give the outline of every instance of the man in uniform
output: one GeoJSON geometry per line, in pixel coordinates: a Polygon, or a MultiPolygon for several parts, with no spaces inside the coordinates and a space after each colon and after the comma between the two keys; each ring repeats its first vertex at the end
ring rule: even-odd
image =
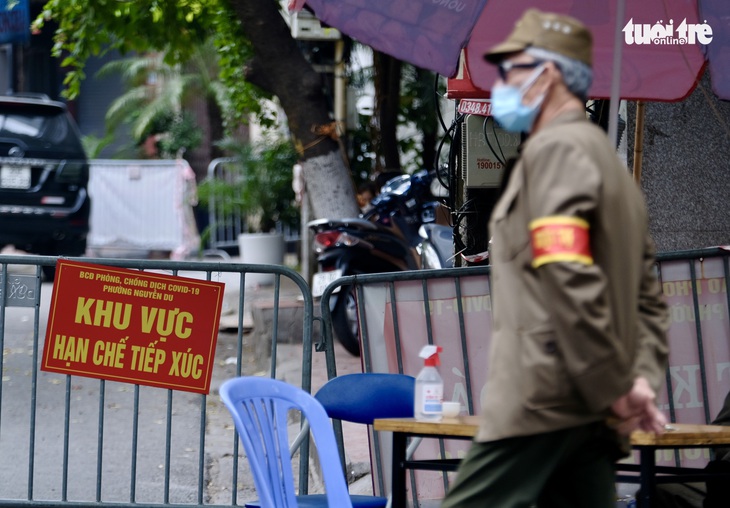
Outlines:
{"type": "Polygon", "coordinates": [[[482,508],[555,507],[613,508],[615,504],[615,460],[627,451],[625,437],[636,428],[661,433],[666,421],[655,405],[655,394],[661,385],[666,369],[668,316],[654,269],[654,252],[643,198],[603,131],[586,119],[585,100],[592,77],[592,36],[585,26],[574,18],[529,9],[505,41],[485,53],[486,60],[498,66],[500,76],[491,92],[493,117],[507,130],[530,133],[490,219],[493,310],[493,332],[480,429],[441,508],[482,508]]]}

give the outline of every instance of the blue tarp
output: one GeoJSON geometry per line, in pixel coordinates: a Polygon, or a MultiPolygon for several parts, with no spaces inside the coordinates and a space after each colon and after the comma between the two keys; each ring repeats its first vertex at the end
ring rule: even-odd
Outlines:
{"type": "Polygon", "coordinates": [[[0,44],[13,43],[24,43],[29,41],[30,35],[30,23],[29,0],[0,0],[0,44]]]}

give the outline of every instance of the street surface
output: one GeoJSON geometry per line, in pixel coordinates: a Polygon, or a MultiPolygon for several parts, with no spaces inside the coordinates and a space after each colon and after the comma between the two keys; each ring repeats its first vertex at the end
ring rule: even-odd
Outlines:
{"type": "MultiPolygon", "coordinates": [[[[33,367],[39,364],[44,341],[52,284],[43,282],[41,293],[37,343],[34,339],[34,308],[7,307],[5,316],[0,431],[0,499],[28,498],[32,486],[32,498],[82,500],[131,501],[132,446],[134,423],[135,387],[129,384],[42,372],[33,367]],[[33,376],[37,376],[35,434],[31,434],[33,376]],[[67,383],[69,391],[67,450],[65,422],[67,383]],[[101,486],[97,487],[97,460],[101,456],[101,486]],[[30,455],[31,445],[35,450],[34,456],[30,455]],[[64,489],[64,475],[68,484],[64,489]]],[[[137,500],[164,502],[161,486],[164,478],[168,391],[143,387],[139,392],[139,412],[137,440],[138,457],[135,496],[137,500]]],[[[170,395],[174,426],[170,450],[171,477],[195,477],[198,464],[192,460],[198,448],[198,430],[200,426],[199,395],[175,392],[170,395]]],[[[196,485],[185,483],[170,486],[170,502],[192,502],[196,495],[196,485]]]]}
{"type": "MultiPolygon", "coordinates": [[[[0,500],[15,499],[196,504],[201,496],[203,504],[231,505],[234,501],[232,491],[234,434],[231,417],[216,395],[220,383],[236,374],[237,334],[223,331],[219,335],[210,394],[205,397],[197,394],[146,387],[82,377],[42,372],[34,367],[40,364],[53,285],[45,281],[41,288],[39,313],[36,317],[34,308],[6,307],[3,334],[2,384],[0,395],[0,500]],[[204,456],[200,454],[201,405],[206,413],[204,456]],[[36,412],[32,413],[34,381],[36,412]],[[136,468],[136,482],[132,481],[132,468],[136,468]],[[133,462],[135,439],[137,462],[133,462]],[[203,477],[198,474],[202,461],[203,477]],[[35,433],[30,432],[34,421],[35,433]]],[[[370,494],[369,457],[364,426],[345,426],[347,458],[356,477],[366,475],[352,490],[370,494]]],[[[301,382],[301,344],[279,345],[277,356],[278,377],[297,385],[301,382]]],[[[245,457],[239,446],[238,502],[256,497],[245,457]]],[[[242,367],[244,375],[260,374],[261,363],[246,353],[254,350],[255,333],[248,333],[243,336],[244,363],[242,367]]],[[[360,361],[337,346],[338,374],[360,371],[360,361]]],[[[327,380],[324,354],[314,352],[313,392],[327,380]]],[[[311,479],[312,491],[322,490],[315,474],[311,479]]],[[[291,433],[298,431],[298,422],[292,421],[291,433]]]]}

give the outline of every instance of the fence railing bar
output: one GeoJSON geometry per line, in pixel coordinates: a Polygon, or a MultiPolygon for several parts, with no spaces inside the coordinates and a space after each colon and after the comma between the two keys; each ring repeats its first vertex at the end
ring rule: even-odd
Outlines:
{"type": "Polygon", "coordinates": [[[395,293],[395,282],[388,282],[387,286],[390,294],[390,303],[391,301],[390,309],[393,319],[393,328],[395,331],[395,342],[396,360],[398,367],[398,373],[403,375],[403,352],[402,345],[400,338],[400,325],[398,321],[398,312],[396,312],[396,303],[397,301],[395,293]]]}
{"type": "Polygon", "coordinates": [[[271,366],[270,373],[271,378],[276,378],[277,350],[277,342],[279,326],[279,310],[281,282],[279,274],[275,275],[273,310],[272,337],[270,349],[271,366]]]}
{"type": "MultiPolygon", "coordinates": [[[[304,306],[303,319],[302,356],[302,388],[311,394],[312,388],[312,360],[313,349],[312,345],[313,331],[313,307],[312,296],[308,285],[301,276],[299,279],[298,284],[304,298],[307,302],[304,306]]],[[[305,495],[309,490],[308,478],[309,480],[309,460],[300,460],[300,492],[305,495]],[[304,479],[302,485],[302,476],[304,479]]],[[[308,435],[302,443],[300,457],[309,457],[310,451],[310,441],[308,435]]]]}
{"type": "Polygon", "coordinates": [[[427,341],[429,345],[433,345],[434,341],[431,308],[428,287],[428,283],[427,279],[422,279],[421,283],[424,306],[424,310],[425,320],[426,329],[427,341]]]}
{"type": "Polygon", "coordinates": [[[231,501],[232,505],[238,505],[238,482],[239,460],[239,436],[235,428],[233,437],[234,441],[233,446],[232,474],[231,497],[231,501]]]}
{"type": "Polygon", "coordinates": [[[35,448],[37,407],[38,373],[35,367],[38,363],[39,347],[39,328],[40,294],[41,266],[36,266],[36,293],[38,297],[35,304],[33,325],[34,329],[34,334],[32,360],[33,369],[32,367],[31,382],[30,421],[29,452],[29,471],[28,494],[28,499],[33,499],[33,486],[35,466],[35,448]]]}
{"type": "Polygon", "coordinates": [[[205,475],[206,432],[207,418],[207,414],[206,410],[207,406],[207,395],[201,394],[200,413],[199,441],[198,460],[198,475],[197,498],[197,504],[202,505],[204,501],[205,475]]]}
{"type": "Polygon", "coordinates": [[[238,377],[242,376],[243,346],[244,314],[245,316],[244,308],[246,291],[245,280],[245,273],[241,273],[239,277],[239,295],[238,302],[237,339],[236,362],[236,376],[238,377]]]}
{"type": "Polygon", "coordinates": [[[695,321],[696,338],[700,370],[700,374],[703,404],[705,417],[705,423],[709,423],[712,419],[710,412],[708,401],[708,391],[706,377],[706,364],[704,354],[704,350],[700,308],[697,285],[701,283],[697,278],[695,260],[689,260],[690,276],[690,281],[694,315],[695,321]]]}
{"type": "MultiPolygon", "coordinates": [[[[355,284],[352,286],[347,286],[341,289],[341,298],[345,298],[344,290],[355,291],[356,311],[359,331],[367,330],[367,326],[365,318],[365,299],[363,286],[359,284],[355,284]]],[[[361,356],[363,363],[366,372],[372,370],[372,365],[371,361],[372,357],[371,352],[371,346],[368,340],[365,340],[365,336],[361,336],[364,338],[360,341],[361,356]]]]}
{"type": "MultiPolygon", "coordinates": [[[[673,390],[671,380],[671,374],[668,368],[665,373],[665,384],[667,388],[670,421],[676,421],[676,414],[675,410],[673,390]]],[[[655,266],[660,287],[663,287],[663,274],[660,267],[660,264],[657,262],[655,266]]]]}
{"type": "Polygon", "coordinates": [[[71,385],[72,375],[66,375],[65,378],[66,382],[65,389],[65,410],[64,429],[63,440],[62,481],[62,500],[68,500],[68,480],[70,437],[70,413],[71,397],[72,383],[71,385]]]}
{"type": "MultiPolygon", "coordinates": [[[[0,288],[2,291],[2,301],[0,301],[0,323],[4,326],[0,326],[0,351],[5,351],[5,333],[6,311],[8,288],[8,267],[7,263],[2,263],[0,270],[0,275],[2,278],[2,284],[0,288]]],[[[3,384],[1,381],[4,375],[4,362],[0,356],[0,407],[2,407],[3,399],[3,384]]],[[[2,430],[2,412],[0,412],[0,434],[2,430]]]]}
{"type": "Polygon", "coordinates": [[[101,503],[102,497],[103,469],[104,430],[105,402],[105,395],[106,385],[105,380],[101,379],[99,382],[99,397],[97,433],[98,437],[97,442],[97,460],[96,475],[97,479],[96,492],[96,501],[101,503]]]}
{"type": "Polygon", "coordinates": [[[717,247],[712,247],[710,248],[696,249],[668,252],[663,252],[657,253],[656,258],[658,262],[669,261],[685,261],[691,259],[709,258],[726,256],[729,254],[728,249],[717,247]]]}
{"type": "Polygon", "coordinates": [[[164,478],[164,493],[163,497],[165,505],[170,502],[170,487],[171,465],[172,428],[173,410],[172,412],[173,402],[173,396],[174,390],[168,389],[167,394],[166,420],[165,447],[164,478]]]}
{"type": "MultiPolygon", "coordinates": [[[[382,463],[383,459],[381,451],[381,441],[379,432],[371,432],[370,435],[373,440],[373,448],[375,453],[375,457],[374,462],[378,464],[382,463]]],[[[384,493],[385,491],[385,485],[383,475],[375,475],[375,482],[377,482],[378,490],[377,492],[384,493]]]]}
{"type": "Polygon", "coordinates": [[[398,367],[398,373],[403,373],[404,366],[402,344],[400,333],[400,324],[397,309],[397,300],[396,296],[395,281],[386,283],[390,293],[391,303],[391,311],[393,322],[393,326],[395,337],[394,336],[397,363],[398,367]]]}
{"type": "MultiPolygon", "coordinates": [[[[464,370],[465,386],[467,397],[467,402],[469,414],[473,414],[474,409],[471,378],[471,371],[468,359],[468,348],[466,340],[466,332],[464,319],[459,319],[459,329],[462,357],[462,365],[464,370]]],[[[454,278],[455,290],[458,313],[459,317],[464,315],[462,291],[461,284],[463,279],[462,277],[454,278]]]]}
{"type": "MultiPolygon", "coordinates": [[[[204,502],[205,476],[206,437],[207,417],[207,394],[201,394],[200,401],[200,420],[199,433],[198,456],[198,474],[197,497],[197,503],[202,506],[204,502]]],[[[208,270],[206,273],[206,281],[212,281],[212,271],[208,270]]]]}
{"type": "MultiPolygon", "coordinates": [[[[245,282],[246,278],[246,273],[240,273],[239,278],[239,304],[236,359],[236,376],[240,377],[242,373],[243,345],[243,327],[244,313],[245,291],[246,286],[245,282]]],[[[233,446],[232,469],[231,473],[232,477],[231,482],[231,503],[234,505],[238,504],[238,496],[237,485],[238,487],[239,437],[237,432],[234,428],[233,439],[233,446]]]]}
{"type": "Polygon", "coordinates": [[[130,468],[131,472],[130,483],[130,502],[135,504],[136,500],[137,468],[139,437],[139,413],[140,385],[136,384],[134,386],[133,399],[133,414],[132,431],[131,454],[131,461],[130,468]]]}

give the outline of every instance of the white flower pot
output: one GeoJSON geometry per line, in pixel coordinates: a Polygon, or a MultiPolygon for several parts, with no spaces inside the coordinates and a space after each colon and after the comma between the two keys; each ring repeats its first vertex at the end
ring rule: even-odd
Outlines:
{"type": "MultiPolygon", "coordinates": [[[[259,264],[284,265],[285,242],[283,234],[277,233],[246,233],[238,235],[238,240],[241,262],[248,264],[259,264]]],[[[261,285],[270,285],[274,284],[275,278],[275,274],[246,273],[246,287],[253,287],[261,285]]]]}

